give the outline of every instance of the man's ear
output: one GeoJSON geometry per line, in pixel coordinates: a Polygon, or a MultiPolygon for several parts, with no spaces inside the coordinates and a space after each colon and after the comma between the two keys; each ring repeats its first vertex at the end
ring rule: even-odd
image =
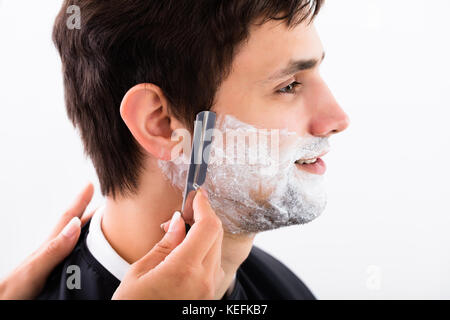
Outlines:
{"type": "Polygon", "coordinates": [[[173,148],[178,142],[170,140],[174,129],[182,128],[181,123],[169,116],[167,100],[159,87],[152,84],[138,84],[130,89],[125,95],[121,103],[120,112],[122,118],[134,137],[143,149],[158,159],[167,160],[171,160],[171,152],[173,148]]]}

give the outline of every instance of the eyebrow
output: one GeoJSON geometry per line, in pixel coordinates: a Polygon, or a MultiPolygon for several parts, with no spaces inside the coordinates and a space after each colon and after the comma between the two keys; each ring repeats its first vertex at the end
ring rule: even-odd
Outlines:
{"type": "Polygon", "coordinates": [[[298,60],[290,61],[287,66],[280,70],[275,73],[271,76],[265,81],[263,82],[270,81],[274,81],[296,73],[296,72],[311,69],[321,62],[322,62],[325,56],[325,52],[322,52],[322,55],[320,59],[316,59],[298,60]]]}

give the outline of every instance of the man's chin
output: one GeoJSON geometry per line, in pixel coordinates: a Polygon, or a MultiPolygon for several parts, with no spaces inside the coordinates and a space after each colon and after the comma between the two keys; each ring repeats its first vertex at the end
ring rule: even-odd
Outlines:
{"type": "Polygon", "coordinates": [[[234,218],[233,220],[234,224],[230,223],[230,218],[222,219],[223,226],[226,233],[237,235],[253,236],[258,233],[277,229],[290,226],[308,224],[320,216],[326,207],[326,201],[308,206],[315,209],[307,212],[303,211],[289,214],[287,219],[280,218],[281,215],[275,215],[258,219],[248,219],[250,218],[243,219],[242,216],[238,219],[234,218]]]}

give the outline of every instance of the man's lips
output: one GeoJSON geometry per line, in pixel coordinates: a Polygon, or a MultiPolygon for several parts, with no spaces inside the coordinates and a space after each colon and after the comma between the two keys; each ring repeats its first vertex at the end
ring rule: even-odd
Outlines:
{"type": "Polygon", "coordinates": [[[324,161],[320,158],[317,158],[316,162],[311,164],[302,164],[296,163],[297,168],[308,172],[314,174],[322,175],[324,174],[326,170],[326,166],[324,161]]]}
{"type": "Polygon", "coordinates": [[[325,155],[328,152],[324,152],[318,156],[316,161],[313,163],[308,164],[306,163],[301,164],[297,162],[296,163],[297,168],[313,174],[323,175],[324,174],[326,170],[326,166],[325,162],[320,158],[325,155]]]}

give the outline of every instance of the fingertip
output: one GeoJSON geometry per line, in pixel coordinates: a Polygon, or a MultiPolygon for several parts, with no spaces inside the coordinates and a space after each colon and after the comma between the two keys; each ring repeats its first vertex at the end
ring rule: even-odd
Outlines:
{"type": "Polygon", "coordinates": [[[161,229],[165,232],[168,232],[169,227],[171,220],[170,218],[169,220],[168,220],[164,222],[160,225],[161,229]]]}
{"type": "Polygon", "coordinates": [[[73,217],[70,221],[63,229],[61,232],[61,234],[67,238],[71,238],[80,230],[81,226],[81,220],[77,217],[73,217]]]}
{"type": "Polygon", "coordinates": [[[92,182],[91,181],[87,181],[85,184],[84,190],[86,191],[90,190],[88,191],[93,191],[94,187],[92,182]]]}
{"type": "Polygon", "coordinates": [[[88,182],[84,184],[84,186],[79,193],[76,199],[77,202],[80,198],[82,198],[89,197],[93,192],[94,186],[93,188],[93,184],[89,181],[88,182]]]}
{"type": "Polygon", "coordinates": [[[180,230],[182,226],[183,228],[184,226],[184,221],[181,216],[181,214],[179,211],[175,211],[171,220],[169,224],[169,227],[167,232],[175,232],[180,230]]]}
{"type": "Polygon", "coordinates": [[[203,213],[201,209],[199,208],[210,208],[209,199],[206,190],[202,188],[198,188],[193,202],[194,216],[195,214],[195,213],[201,211],[199,212],[203,213]]]}
{"type": "Polygon", "coordinates": [[[198,192],[199,190],[201,194],[207,199],[208,199],[208,192],[203,187],[199,187],[198,192]]]}
{"type": "Polygon", "coordinates": [[[88,213],[83,213],[83,214],[80,220],[81,220],[81,226],[83,226],[91,219],[93,215],[98,209],[99,208],[97,208],[92,210],[88,213]]]}
{"type": "Polygon", "coordinates": [[[182,242],[182,241],[186,235],[185,223],[179,211],[176,211],[173,216],[171,220],[167,223],[164,225],[167,225],[167,230],[165,235],[164,236],[165,239],[170,245],[173,248],[182,242]]]}
{"type": "Polygon", "coordinates": [[[195,203],[202,200],[203,197],[204,199],[204,196],[202,192],[201,193],[201,188],[200,188],[196,190],[195,196],[193,202],[193,207],[195,203]]]}
{"type": "Polygon", "coordinates": [[[86,184],[82,190],[77,196],[68,210],[71,214],[72,215],[82,216],[86,208],[92,199],[93,197],[94,192],[94,188],[93,184],[90,182],[86,184]]]}
{"type": "MultiPolygon", "coordinates": [[[[81,197],[88,203],[90,202],[93,196],[94,191],[94,187],[93,183],[89,181],[85,186],[82,192],[81,193],[81,197]]],[[[87,207],[87,204],[86,205],[87,207]]]]}
{"type": "Polygon", "coordinates": [[[94,186],[92,182],[89,182],[86,187],[87,192],[89,193],[92,198],[94,191],[94,186]]]}

